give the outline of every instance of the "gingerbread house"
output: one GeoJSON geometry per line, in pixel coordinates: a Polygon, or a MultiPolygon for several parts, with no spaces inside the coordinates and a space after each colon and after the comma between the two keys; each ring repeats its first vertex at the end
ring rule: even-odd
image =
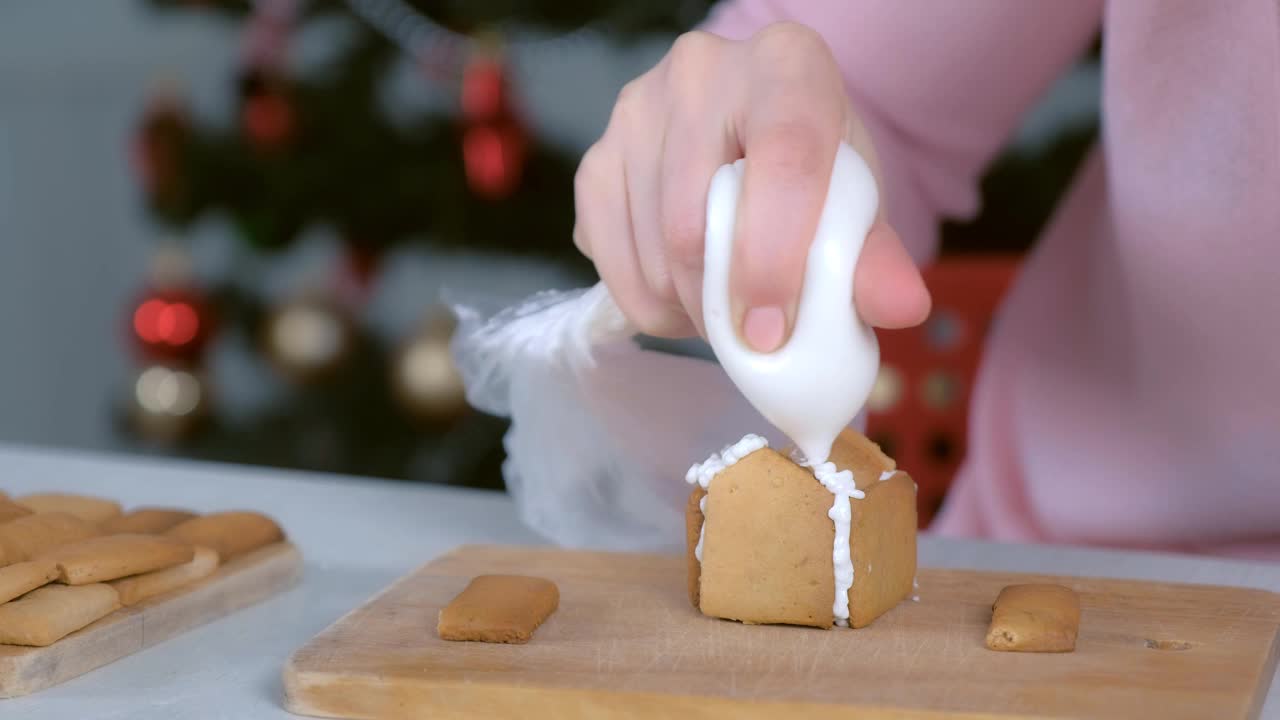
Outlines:
{"type": "Polygon", "coordinates": [[[872,442],[859,433],[848,429],[837,439],[828,462],[816,467],[807,467],[794,451],[780,452],[769,447],[761,437],[749,436],[691,468],[687,480],[695,485],[686,509],[689,595],[693,605],[706,615],[753,624],[787,624],[828,628],[838,625],[862,628],[912,595],[916,568],[916,491],[914,481],[872,442]]]}

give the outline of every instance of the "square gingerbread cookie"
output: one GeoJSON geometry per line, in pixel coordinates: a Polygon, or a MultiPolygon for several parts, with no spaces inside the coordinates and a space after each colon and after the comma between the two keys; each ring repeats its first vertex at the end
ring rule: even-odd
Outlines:
{"type": "Polygon", "coordinates": [[[558,608],[559,592],[555,583],[542,578],[512,575],[483,575],[477,577],[439,613],[437,631],[441,639],[453,641],[472,641],[494,643],[521,644],[529,642],[537,628],[558,608]]]}

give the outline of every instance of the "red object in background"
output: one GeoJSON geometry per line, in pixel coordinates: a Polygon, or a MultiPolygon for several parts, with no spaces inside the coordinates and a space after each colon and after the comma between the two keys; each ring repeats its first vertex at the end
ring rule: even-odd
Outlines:
{"type": "Polygon", "coordinates": [[[359,306],[368,301],[381,258],[378,248],[355,238],[348,237],[346,241],[347,247],[345,261],[340,264],[332,290],[336,298],[352,306],[359,306]]]}
{"type": "Polygon", "coordinates": [[[242,124],[249,139],[258,149],[269,150],[278,148],[286,144],[292,136],[294,127],[294,115],[293,108],[285,97],[275,94],[267,94],[248,101],[242,111],[242,124]]]}
{"type": "Polygon", "coordinates": [[[185,108],[177,99],[167,96],[160,96],[153,100],[144,114],[140,128],[134,139],[130,158],[134,171],[148,195],[155,197],[171,194],[180,176],[183,149],[190,136],[191,129],[185,108]]]}
{"type": "Polygon", "coordinates": [[[356,240],[349,240],[346,261],[346,267],[351,276],[361,287],[367,287],[370,283],[378,268],[381,255],[373,248],[356,240]]]}
{"type": "Polygon", "coordinates": [[[241,95],[240,124],[245,135],[253,146],[261,151],[275,151],[288,145],[296,134],[297,115],[287,82],[275,72],[262,68],[251,68],[242,75],[239,82],[241,95]]]}
{"type": "Polygon", "coordinates": [[[942,259],[922,272],[933,297],[933,309],[928,320],[920,327],[897,331],[878,331],[882,367],[868,404],[867,433],[917,482],[919,522],[922,529],[932,521],[966,452],[968,411],[972,388],[991,321],[1018,265],[1017,256],[979,256],[942,259]]]}
{"type": "Polygon", "coordinates": [[[523,130],[512,118],[499,122],[477,124],[466,129],[463,138],[463,158],[468,185],[476,194],[489,199],[499,199],[510,195],[519,184],[524,164],[527,141],[523,130]]]}
{"type": "Polygon", "coordinates": [[[473,192],[488,199],[500,199],[511,194],[519,184],[526,156],[527,135],[516,117],[507,82],[506,70],[497,55],[481,54],[469,63],[463,74],[460,101],[462,112],[467,122],[462,141],[464,167],[468,185],[473,192]]]}
{"type": "Polygon", "coordinates": [[[212,315],[204,299],[195,291],[174,289],[148,292],[136,305],[130,318],[131,333],[142,353],[150,360],[192,365],[197,362],[211,333],[212,315]]]}
{"type": "Polygon", "coordinates": [[[494,57],[480,57],[469,63],[463,73],[460,103],[463,115],[473,122],[485,122],[511,114],[506,84],[506,74],[500,61],[494,57]]]}

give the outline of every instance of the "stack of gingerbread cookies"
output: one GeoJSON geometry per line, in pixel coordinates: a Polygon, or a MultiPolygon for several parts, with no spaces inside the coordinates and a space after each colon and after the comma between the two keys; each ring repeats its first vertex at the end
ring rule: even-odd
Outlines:
{"type": "Polygon", "coordinates": [[[138,508],[126,513],[119,503],[107,499],[64,493],[46,493],[10,498],[0,492],[0,644],[46,646],[122,608],[177,590],[212,575],[221,564],[257,548],[283,540],[283,531],[270,517],[254,512],[236,511],[199,515],[184,510],[165,508],[138,508]]]}

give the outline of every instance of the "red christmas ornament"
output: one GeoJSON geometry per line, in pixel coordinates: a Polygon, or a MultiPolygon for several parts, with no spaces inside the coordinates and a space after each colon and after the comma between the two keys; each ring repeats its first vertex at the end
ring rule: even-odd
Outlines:
{"type": "Polygon", "coordinates": [[[291,138],[294,127],[294,116],[293,109],[285,98],[277,95],[267,95],[247,101],[242,113],[242,120],[246,134],[256,147],[268,150],[283,146],[291,138]]]}
{"type": "Polygon", "coordinates": [[[192,364],[200,357],[212,330],[212,315],[202,296],[190,289],[149,290],[135,306],[130,319],[131,332],[138,346],[147,359],[187,364],[192,364]]]}
{"type": "Polygon", "coordinates": [[[494,57],[482,57],[471,62],[464,71],[460,103],[463,115],[471,121],[476,122],[490,121],[510,113],[505,71],[501,63],[494,57]]]}
{"type": "Polygon", "coordinates": [[[241,92],[242,104],[240,112],[240,121],[243,132],[253,146],[261,151],[274,151],[286,146],[294,137],[296,129],[296,111],[286,83],[282,78],[261,69],[251,69],[241,78],[241,92]]]}
{"type": "Polygon", "coordinates": [[[495,52],[481,52],[469,63],[463,74],[460,102],[462,112],[468,123],[463,136],[463,158],[468,185],[476,194],[489,199],[498,199],[508,196],[519,184],[526,156],[527,137],[516,117],[508,88],[506,70],[495,52]]]}
{"type": "Polygon", "coordinates": [[[510,195],[518,185],[522,174],[527,145],[525,133],[514,120],[509,119],[500,122],[479,124],[468,128],[464,133],[463,144],[464,163],[468,185],[474,193],[489,199],[499,199],[510,195]]]}

